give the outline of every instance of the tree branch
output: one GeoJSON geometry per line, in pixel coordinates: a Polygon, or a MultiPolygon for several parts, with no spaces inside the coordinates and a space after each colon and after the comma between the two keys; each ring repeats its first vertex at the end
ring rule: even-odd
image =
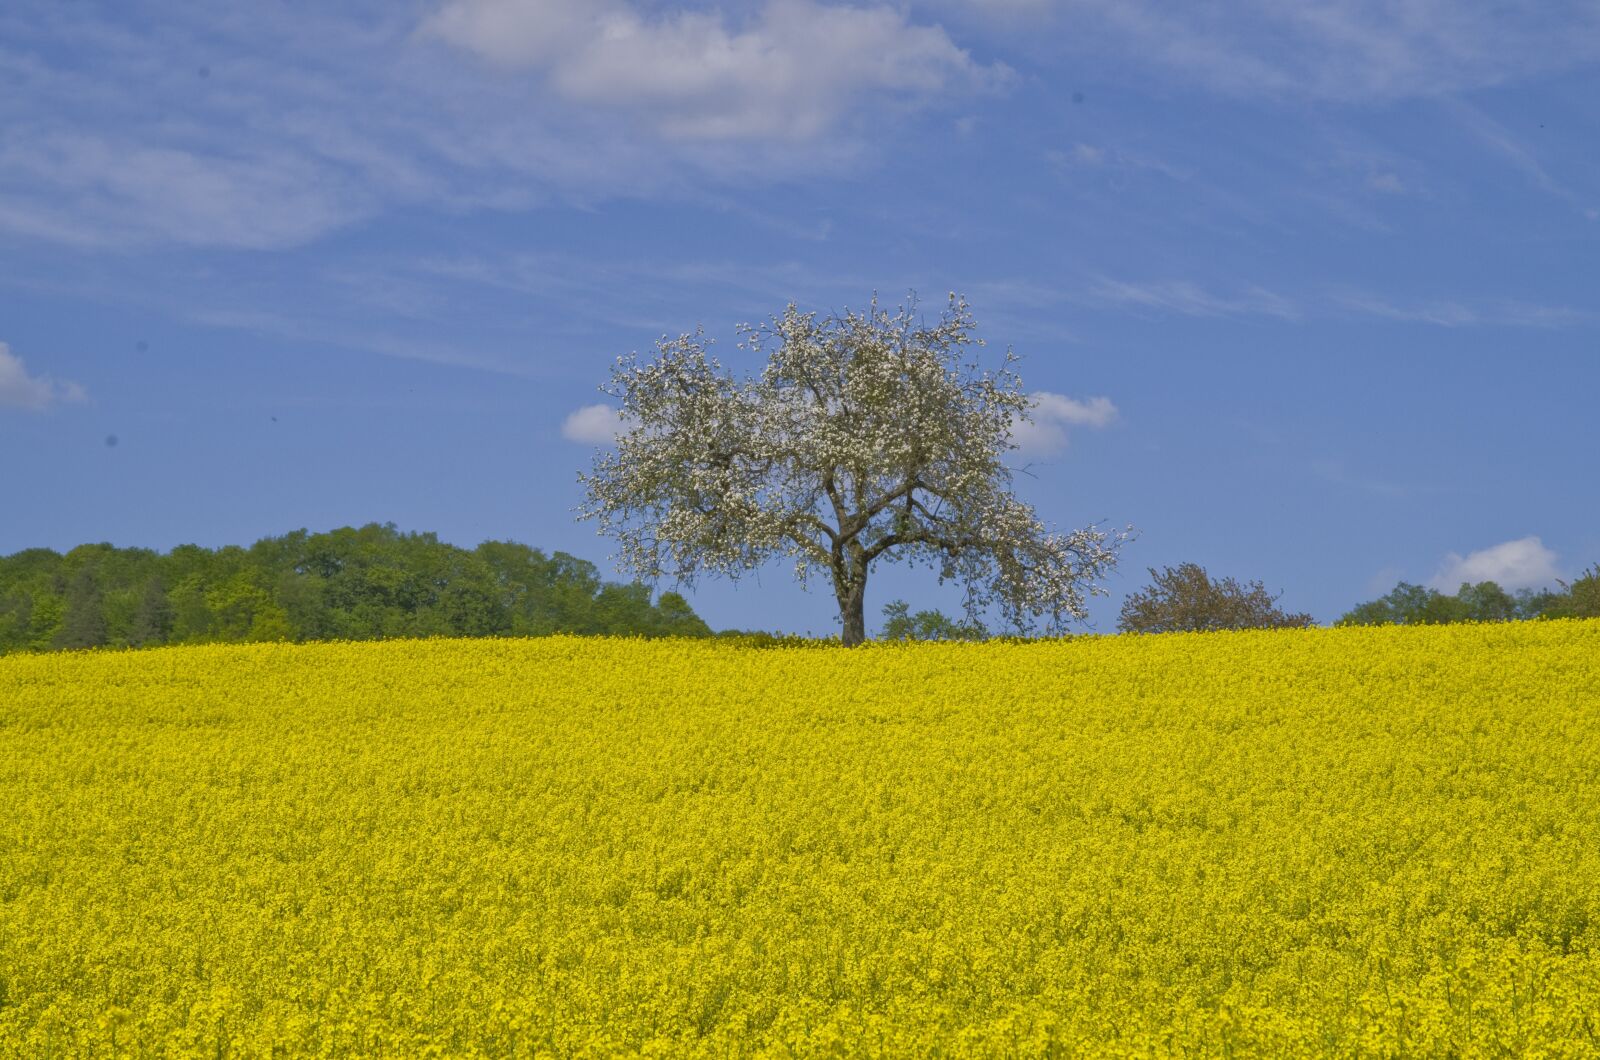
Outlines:
{"type": "Polygon", "coordinates": [[[863,555],[869,563],[889,548],[907,544],[930,544],[955,556],[969,548],[982,547],[983,543],[979,538],[969,535],[965,535],[953,538],[923,530],[906,533],[895,533],[887,535],[864,550],[863,555]]]}
{"type": "Polygon", "coordinates": [[[812,526],[826,535],[831,543],[838,541],[838,536],[834,529],[826,524],[822,519],[810,512],[800,511],[793,516],[794,520],[802,524],[812,526]]]}
{"type": "Polygon", "coordinates": [[[907,478],[897,487],[884,493],[865,506],[857,516],[863,524],[887,508],[897,500],[904,498],[908,499],[917,488],[926,488],[915,473],[908,473],[907,478]]]}
{"type": "Polygon", "coordinates": [[[828,467],[824,473],[822,483],[824,491],[832,503],[841,536],[845,534],[848,517],[844,502],[838,490],[835,480],[835,467],[828,467]]]}

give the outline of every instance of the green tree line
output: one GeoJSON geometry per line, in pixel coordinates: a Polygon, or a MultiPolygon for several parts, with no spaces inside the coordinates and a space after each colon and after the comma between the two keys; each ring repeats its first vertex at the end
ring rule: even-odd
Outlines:
{"type": "Polygon", "coordinates": [[[663,636],[712,634],[679,593],[665,592],[653,599],[648,585],[605,582],[591,563],[560,552],[549,554],[513,541],[488,541],[469,551],[440,541],[433,533],[405,533],[388,523],[313,534],[300,530],[243,547],[178,546],[167,552],[90,543],[64,553],[34,548],[0,558],[0,653],[96,647],[277,640],[295,641],[435,636],[519,636],[558,633],[663,636]]]}
{"type": "Polygon", "coordinates": [[[1456,594],[1447,594],[1435,589],[1404,582],[1383,597],[1360,604],[1338,620],[1338,625],[1411,624],[1443,624],[1461,622],[1486,622],[1560,618],[1600,617],[1600,563],[1570,582],[1558,581],[1559,589],[1521,590],[1512,594],[1493,581],[1461,584],[1456,594]]]}

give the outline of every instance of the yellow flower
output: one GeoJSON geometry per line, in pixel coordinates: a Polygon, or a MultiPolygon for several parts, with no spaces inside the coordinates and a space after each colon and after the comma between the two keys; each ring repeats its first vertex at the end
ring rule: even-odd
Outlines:
{"type": "Polygon", "coordinates": [[[1087,638],[1053,642],[760,649],[713,642],[578,639],[272,644],[4,657],[0,675],[0,1057],[143,1056],[1055,1056],[1594,1055],[1600,1039],[1600,621],[1087,638]]]}

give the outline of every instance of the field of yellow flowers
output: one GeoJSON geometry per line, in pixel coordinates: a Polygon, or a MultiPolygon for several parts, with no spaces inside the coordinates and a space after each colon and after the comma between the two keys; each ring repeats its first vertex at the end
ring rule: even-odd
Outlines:
{"type": "Polygon", "coordinates": [[[716,642],[550,639],[203,647],[0,658],[0,1056],[1109,1056],[1600,1055],[1600,621],[1496,625],[1081,638],[1057,642],[761,649],[716,642]]]}

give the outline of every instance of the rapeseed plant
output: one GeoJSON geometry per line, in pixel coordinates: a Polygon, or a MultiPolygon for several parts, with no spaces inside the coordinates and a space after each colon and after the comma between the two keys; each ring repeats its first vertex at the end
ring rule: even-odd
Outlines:
{"type": "Polygon", "coordinates": [[[1600,621],[1520,624],[1084,638],[1064,642],[880,645],[853,651],[568,638],[199,647],[5,657],[0,675],[0,1056],[738,1056],[1597,1055],[1600,1042],[1600,621]]]}

